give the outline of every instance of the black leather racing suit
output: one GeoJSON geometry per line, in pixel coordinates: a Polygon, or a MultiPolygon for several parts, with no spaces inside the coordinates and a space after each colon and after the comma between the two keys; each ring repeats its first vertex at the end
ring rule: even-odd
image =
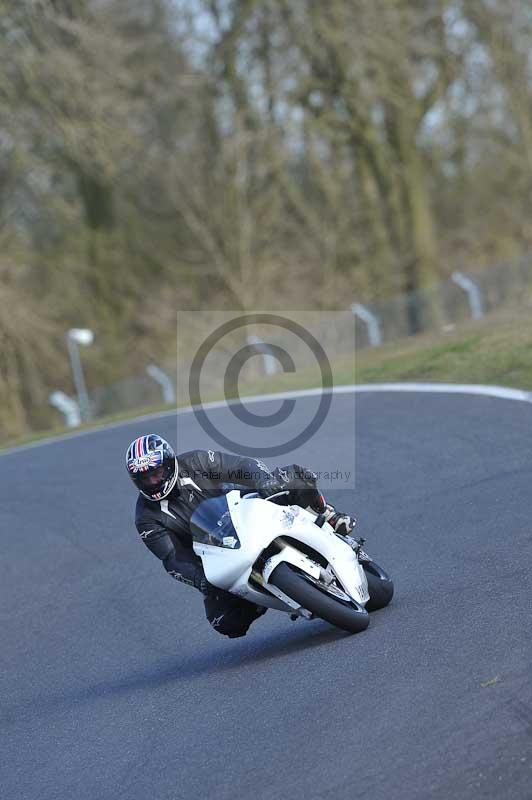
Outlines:
{"type": "MultiPolygon", "coordinates": [[[[235,484],[256,490],[257,484],[269,477],[281,477],[290,493],[284,502],[319,508],[322,502],[313,473],[295,465],[276,469],[272,472],[262,461],[211,450],[194,450],[178,456],[178,479],[172,492],[162,501],[150,501],[139,493],[136,508],[136,527],[144,543],[163,563],[166,570],[173,578],[199,588],[205,584],[201,559],[194,553],[189,525],[191,516],[198,504],[207,498],[224,494],[235,484]]],[[[231,637],[244,636],[252,621],[264,613],[264,609],[224,591],[210,587],[205,593],[205,607],[207,618],[215,630],[231,637]]]]}

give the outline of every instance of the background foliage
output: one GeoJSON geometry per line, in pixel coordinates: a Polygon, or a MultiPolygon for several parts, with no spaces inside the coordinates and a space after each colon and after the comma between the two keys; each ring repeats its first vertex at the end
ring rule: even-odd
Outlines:
{"type": "MultiPolygon", "coordinates": [[[[49,425],[56,413],[48,406],[48,393],[57,387],[73,393],[64,337],[69,326],[92,327],[97,343],[84,353],[90,386],[102,385],[174,357],[176,308],[344,308],[355,299],[371,300],[421,288],[465,266],[476,268],[517,257],[529,248],[532,232],[529,208],[532,185],[532,3],[526,0],[199,0],[0,0],[0,301],[0,436],[7,437],[49,425]]],[[[413,308],[409,325],[414,333],[419,323],[413,308]]]]}

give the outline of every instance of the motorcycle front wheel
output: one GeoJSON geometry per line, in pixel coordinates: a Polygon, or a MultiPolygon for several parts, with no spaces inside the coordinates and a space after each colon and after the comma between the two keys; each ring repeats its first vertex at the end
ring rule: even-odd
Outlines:
{"type": "Polygon", "coordinates": [[[370,612],[383,608],[389,604],[393,597],[394,591],[394,586],[393,582],[387,573],[375,562],[371,560],[360,562],[365,572],[368,585],[368,591],[371,599],[365,605],[366,610],[370,612]]]}
{"type": "Polygon", "coordinates": [[[332,596],[314,584],[306,580],[304,574],[285,562],[281,562],[275,569],[268,581],[313,614],[331,624],[351,633],[359,633],[368,627],[370,619],[368,613],[364,607],[353,602],[347,602],[332,596]]]}

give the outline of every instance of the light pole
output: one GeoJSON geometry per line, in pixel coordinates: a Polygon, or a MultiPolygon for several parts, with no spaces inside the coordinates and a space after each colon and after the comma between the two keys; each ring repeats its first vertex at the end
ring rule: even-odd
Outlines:
{"type": "Polygon", "coordinates": [[[93,330],[87,329],[71,328],[67,334],[67,343],[71,364],[74,382],[77,394],[81,420],[86,421],[91,418],[91,411],[82,368],[79,350],[79,345],[88,346],[92,344],[94,337],[93,330]]]}

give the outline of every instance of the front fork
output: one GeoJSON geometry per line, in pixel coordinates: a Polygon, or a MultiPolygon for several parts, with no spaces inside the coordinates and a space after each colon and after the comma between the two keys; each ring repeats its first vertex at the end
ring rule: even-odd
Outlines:
{"type": "Polygon", "coordinates": [[[369,556],[366,554],[362,548],[366,541],[366,539],[362,537],[355,538],[348,535],[342,535],[335,532],[335,535],[348,544],[355,553],[357,557],[360,562],[370,560],[369,556]]]}

